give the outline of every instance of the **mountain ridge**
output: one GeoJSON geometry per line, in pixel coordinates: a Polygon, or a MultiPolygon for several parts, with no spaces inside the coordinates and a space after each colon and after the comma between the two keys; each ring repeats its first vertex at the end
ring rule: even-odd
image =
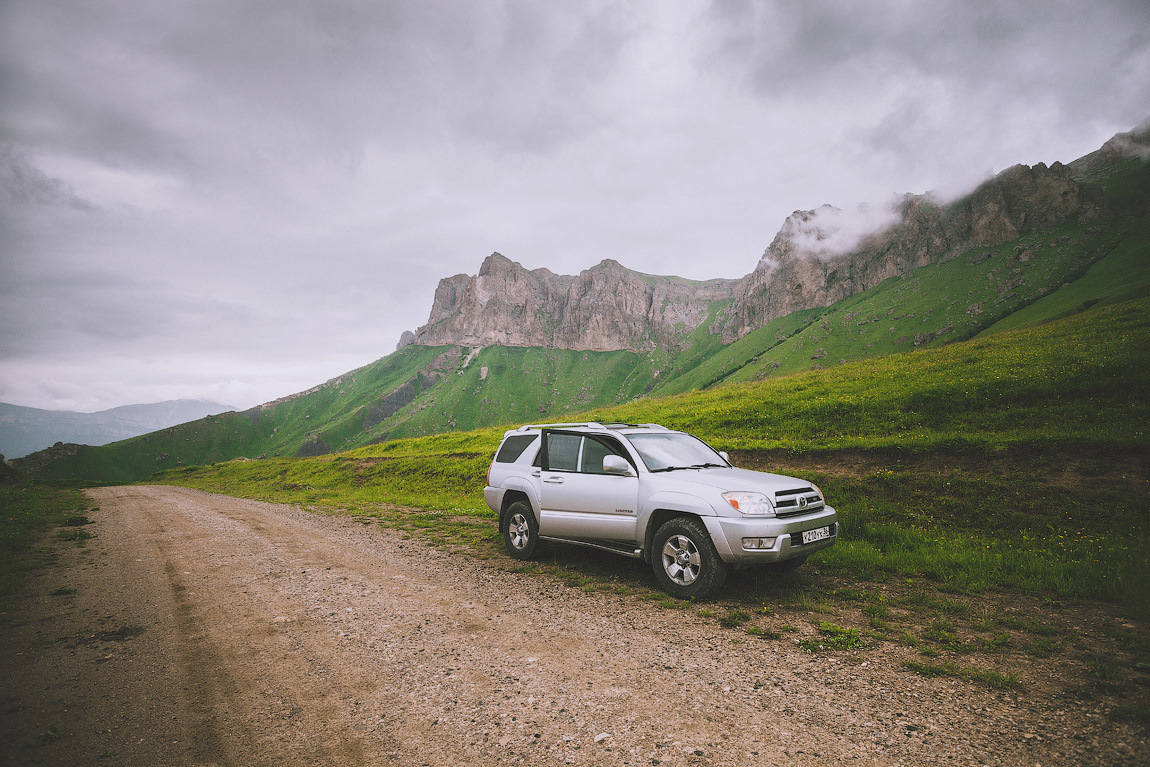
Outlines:
{"type": "MultiPolygon", "coordinates": [[[[476,276],[460,274],[439,281],[427,323],[402,337],[400,345],[519,346],[579,350],[644,352],[660,346],[678,350],[706,318],[715,302],[731,300],[731,310],[719,329],[722,341],[729,344],[767,323],[795,311],[825,307],[919,267],[947,260],[973,247],[994,247],[1034,231],[1073,221],[1085,224],[1111,215],[1101,186],[1076,177],[1070,166],[1059,163],[1012,166],[953,203],[939,204],[930,195],[899,197],[886,226],[860,233],[854,246],[837,253],[822,246],[835,239],[838,209],[831,206],[791,214],[754,267],[744,278],[693,282],[670,276],[644,275],[608,258],[576,275],[558,275],[545,268],[530,270],[496,252],[486,258],[476,276]]],[[[1136,152],[1147,146],[1147,135],[1131,133],[1125,143],[1112,141],[1106,146],[1136,152]]]]}
{"type": "Polygon", "coordinates": [[[704,319],[713,301],[731,298],[737,281],[720,279],[699,282],[635,272],[608,258],[576,275],[558,275],[545,268],[530,270],[496,252],[485,259],[476,277],[460,274],[439,281],[427,323],[407,338],[407,342],[431,346],[449,344],[467,346],[503,345],[569,349],[579,351],[647,351],[661,345],[674,348],[704,319]]]}
{"type": "Polygon", "coordinates": [[[230,406],[205,400],[178,399],[154,403],[126,405],[92,413],[39,409],[0,402],[0,454],[10,458],[19,458],[59,443],[81,443],[99,446],[234,409],[230,406]]]}

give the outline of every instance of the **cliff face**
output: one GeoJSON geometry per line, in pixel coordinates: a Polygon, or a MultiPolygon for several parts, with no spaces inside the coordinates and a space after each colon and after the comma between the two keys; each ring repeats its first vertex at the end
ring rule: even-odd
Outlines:
{"type": "Polygon", "coordinates": [[[1049,167],[1016,165],[983,184],[967,197],[945,206],[936,206],[929,198],[906,196],[898,203],[893,224],[863,237],[845,253],[828,252],[819,244],[834,239],[835,209],[826,206],[818,211],[799,211],[790,216],[753,271],[739,282],[731,315],[723,330],[723,341],[730,342],[774,319],[798,310],[822,307],[875,286],[887,279],[928,264],[943,261],[973,247],[998,245],[1015,239],[1029,232],[1058,225],[1073,219],[1085,222],[1108,214],[1102,188],[1076,181],[1067,167],[1057,162],[1049,167]],[[821,221],[828,221],[829,229],[820,228],[821,221]]]}
{"type": "Polygon", "coordinates": [[[477,276],[458,275],[440,280],[427,324],[415,331],[413,342],[426,345],[453,344],[468,346],[505,345],[604,351],[627,349],[641,351],[660,345],[674,347],[706,318],[711,302],[732,297],[737,280],[713,280],[701,284],[675,278],[642,276],[609,259],[575,276],[557,275],[546,269],[529,270],[495,252],[485,260],[477,276]]]}
{"type": "Polygon", "coordinates": [[[722,325],[714,328],[729,343],[772,320],[799,310],[823,307],[919,267],[947,260],[973,247],[991,247],[1070,220],[1088,221],[1109,214],[1101,187],[1076,180],[1067,166],[1056,164],[1011,167],[958,201],[940,206],[928,197],[905,196],[879,219],[883,226],[862,236],[847,237],[846,215],[828,205],[814,211],[796,211],[784,224],[751,273],[739,280],[715,280],[699,283],[677,278],[640,275],[609,259],[575,276],[557,275],[546,269],[529,270],[497,253],[487,257],[476,277],[461,274],[440,280],[427,324],[413,334],[405,333],[399,344],[550,347],[583,350],[648,350],[658,345],[675,351],[706,318],[713,301],[734,299],[722,325]]]}

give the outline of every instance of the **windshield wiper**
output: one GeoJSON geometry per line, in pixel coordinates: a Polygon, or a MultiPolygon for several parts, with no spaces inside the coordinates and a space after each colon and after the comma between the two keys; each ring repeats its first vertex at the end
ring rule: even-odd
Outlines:
{"type": "Polygon", "coordinates": [[[724,468],[724,465],[713,463],[706,463],[682,466],[669,466],[657,469],[650,470],[651,473],[662,472],[667,472],[677,470],[712,468],[724,468]]]}

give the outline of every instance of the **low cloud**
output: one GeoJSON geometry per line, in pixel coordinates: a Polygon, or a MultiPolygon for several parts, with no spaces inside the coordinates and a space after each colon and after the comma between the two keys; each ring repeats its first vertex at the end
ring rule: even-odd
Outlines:
{"type": "Polygon", "coordinates": [[[854,251],[867,235],[878,234],[901,221],[897,198],[893,198],[890,202],[879,205],[861,204],[852,210],[843,210],[830,205],[824,205],[812,211],[797,211],[789,217],[780,234],[791,243],[798,254],[815,256],[824,261],[854,251]]]}
{"type": "Polygon", "coordinates": [[[98,206],[81,197],[67,184],[59,179],[53,178],[36,167],[9,144],[0,146],[0,199],[4,206],[60,206],[86,212],[98,211],[98,206]]]}

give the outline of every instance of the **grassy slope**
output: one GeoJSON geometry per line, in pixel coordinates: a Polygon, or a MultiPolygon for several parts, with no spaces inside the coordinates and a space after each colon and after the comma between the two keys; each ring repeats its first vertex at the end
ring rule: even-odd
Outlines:
{"type": "MultiPolygon", "coordinates": [[[[979,332],[1057,290],[1060,283],[1076,283],[1092,263],[1114,257],[1114,235],[1107,229],[1087,234],[1081,225],[1072,224],[993,248],[975,248],[948,262],[926,266],[824,309],[807,313],[808,323],[782,341],[768,327],[752,333],[726,351],[749,361],[726,375],[723,381],[744,381],[872,358],[923,346],[937,346],[972,337],[979,332]],[[1029,251],[1029,260],[1020,261],[1015,247],[1029,251]]],[[[1092,289],[1103,287],[1094,283],[1079,292],[1093,296],[1092,289]]]]}
{"type": "Polygon", "coordinates": [[[83,448],[32,476],[93,481],[130,481],[176,465],[209,463],[239,457],[294,455],[306,443],[319,452],[344,450],[394,438],[561,417],[625,402],[644,395],[671,395],[728,383],[753,381],[949,343],[972,336],[1029,326],[1083,310],[1150,293],[1150,221],[1144,202],[1150,169],[1144,162],[1101,166],[1089,178],[1105,185],[1115,216],[1103,224],[1070,224],[996,247],[975,249],[945,263],[925,267],[825,308],[793,313],[724,346],[709,329],[729,311],[729,302],[717,302],[681,353],[658,350],[647,354],[494,347],[484,349],[429,389],[420,374],[449,347],[408,346],[383,359],[321,385],[309,393],[245,413],[216,416],[101,448],[83,448]],[[412,403],[367,430],[364,417],[383,397],[410,380],[422,389],[412,403]]]}
{"type": "Polygon", "coordinates": [[[1104,221],[1071,224],[1039,232],[993,248],[975,248],[945,263],[925,267],[824,308],[783,317],[706,357],[695,369],[665,377],[653,394],[673,394],[727,382],[754,380],[881,356],[922,345],[933,346],[969,338],[979,333],[1021,328],[1061,317],[1094,306],[1150,295],[1150,220],[1145,201],[1150,190],[1150,164],[1131,160],[1099,166],[1094,172],[1086,172],[1093,155],[1078,161],[1083,179],[1104,186],[1114,216],[1104,221]]]}
{"type": "Polygon", "coordinates": [[[1143,219],[1136,223],[1108,256],[1090,268],[1083,277],[1042,298],[997,322],[983,333],[990,334],[1019,328],[1069,316],[1095,305],[1107,305],[1150,295],[1150,219],[1143,219]]]}
{"type": "Polygon", "coordinates": [[[358,432],[362,422],[361,409],[378,398],[379,390],[390,391],[443,350],[432,347],[406,347],[393,355],[321,385],[308,394],[240,413],[225,413],[100,447],[83,446],[71,456],[54,461],[44,470],[33,474],[38,479],[68,479],[95,482],[132,481],[180,464],[205,464],[239,457],[293,455],[312,433],[322,428],[325,437],[340,447],[345,434],[358,432]]]}
{"type": "Polygon", "coordinates": [[[483,425],[519,423],[615,404],[640,396],[646,391],[652,378],[652,356],[625,351],[599,352],[498,346],[483,348],[469,365],[417,399],[407,408],[376,428],[392,437],[417,436],[459,429],[472,429],[483,425]]]}
{"type": "Polygon", "coordinates": [[[1150,411],[1144,392],[1150,364],[1149,300],[1139,300],[1091,312],[1079,321],[1070,320],[983,339],[841,365],[830,369],[628,404],[612,409],[608,415],[623,420],[653,420],[687,429],[732,449],[788,448],[793,450],[893,447],[927,450],[955,447],[998,448],[1014,444],[1070,442],[1120,446],[1144,442],[1143,425],[1150,411]]]}
{"type": "MultiPolygon", "coordinates": [[[[661,423],[691,430],[723,450],[785,450],[830,456],[844,450],[944,452],[976,458],[1006,451],[1029,457],[1008,476],[983,476],[905,471],[895,459],[871,477],[847,478],[812,472],[806,476],[821,483],[843,516],[843,543],[820,556],[820,567],[862,578],[883,578],[893,573],[931,577],[957,589],[1010,588],[1125,599],[1147,589],[1150,512],[1139,478],[1111,480],[1085,494],[1035,479],[1053,470],[1044,457],[1088,452],[1101,460],[1150,456],[1146,427],[1150,410],[1145,393],[1150,375],[1150,298],[1095,309],[1035,328],[818,371],[658,399],[646,399],[599,411],[599,418],[661,423]]],[[[394,504],[489,517],[482,500],[484,473],[502,430],[490,429],[396,441],[320,458],[239,461],[167,472],[161,481],[263,499],[383,515],[394,504]]]]}

